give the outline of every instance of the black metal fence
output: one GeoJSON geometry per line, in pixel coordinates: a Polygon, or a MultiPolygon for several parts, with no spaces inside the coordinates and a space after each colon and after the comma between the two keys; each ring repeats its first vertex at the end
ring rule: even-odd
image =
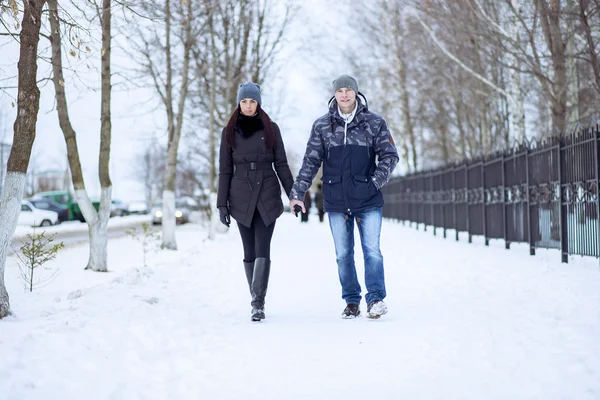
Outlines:
{"type": "Polygon", "coordinates": [[[454,230],[457,241],[461,231],[468,233],[469,243],[474,235],[482,235],[487,246],[490,239],[504,239],[507,250],[513,242],[528,242],[531,256],[535,254],[535,248],[554,248],[560,250],[562,262],[568,262],[569,254],[600,257],[600,199],[598,192],[600,173],[600,139],[599,124],[583,129],[579,129],[570,134],[553,137],[540,142],[534,141],[503,152],[474,160],[470,160],[436,169],[394,178],[383,188],[385,204],[383,211],[385,217],[408,221],[433,227],[434,235],[441,228],[445,238],[447,230],[454,230]]]}

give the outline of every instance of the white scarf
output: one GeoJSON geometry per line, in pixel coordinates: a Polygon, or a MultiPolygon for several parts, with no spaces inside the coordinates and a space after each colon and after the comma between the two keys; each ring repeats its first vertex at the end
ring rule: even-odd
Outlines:
{"type": "Polygon", "coordinates": [[[355,102],[355,106],[352,112],[348,114],[343,113],[339,106],[338,104],[338,112],[344,121],[348,124],[352,121],[356,113],[358,106],[358,102],[355,102]]]}
{"type": "Polygon", "coordinates": [[[348,124],[352,121],[355,116],[356,112],[358,108],[358,103],[356,100],[355,105],[355,106],[352,112],[348,114],[343,113],[338,104],[338,112],[339,114],[345,122],[344,131],[344,145],[346,144],[347,128],[348,124]]]}

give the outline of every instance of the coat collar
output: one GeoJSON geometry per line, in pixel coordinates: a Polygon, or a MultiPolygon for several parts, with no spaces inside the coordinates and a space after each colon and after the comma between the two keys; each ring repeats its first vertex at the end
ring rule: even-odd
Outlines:
{"type": "MultiPolygon", "coordinates": [[[[357,106],[354,117],[352,121],[358,123],[362,122],[365,118],[365,114],[368,110],[368,106],[366,104],[366,98],[363,97],[365,96],[361,94],[356,96],[357,106]]],[[[339,111],[339,107],[334,96],[329,103],[329,114],[331,121],[336,120],[342,124],[344,123],[344,119],[340,116],[339,111]]]]}

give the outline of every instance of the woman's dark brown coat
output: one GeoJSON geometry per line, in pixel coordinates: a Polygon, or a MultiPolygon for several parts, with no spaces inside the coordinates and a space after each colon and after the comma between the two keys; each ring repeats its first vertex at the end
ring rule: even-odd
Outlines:
{"type": "Polygon", "coordinates": [[[265,225],[269,227],[283,212],[279,180],[288,197],[294,181],[288,164],[285,150],[280,131],[277,125],[273,121],[273,127],[275,134],[275,143],[272,149],[268,149],[265,143],[264,133],[262,129],[249,135],[243,135],[240,129],[236,129],[236,144],[234,149],[227,145],[225,138],[225,129],[223,130],[220,149],[219,184],[217,202],[217,207],[228,206],[231,217],[249,228],[257,208],[265,225]]]}

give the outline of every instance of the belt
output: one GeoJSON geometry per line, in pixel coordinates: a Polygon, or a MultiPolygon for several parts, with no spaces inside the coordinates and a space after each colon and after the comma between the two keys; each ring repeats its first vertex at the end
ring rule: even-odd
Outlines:
{"type": "Polygon", "coordinates": [[[235,164],[235,166],[236,170],[272,170],[272,162],[251,162],[249,163],[245,163],[235,164]]]}

